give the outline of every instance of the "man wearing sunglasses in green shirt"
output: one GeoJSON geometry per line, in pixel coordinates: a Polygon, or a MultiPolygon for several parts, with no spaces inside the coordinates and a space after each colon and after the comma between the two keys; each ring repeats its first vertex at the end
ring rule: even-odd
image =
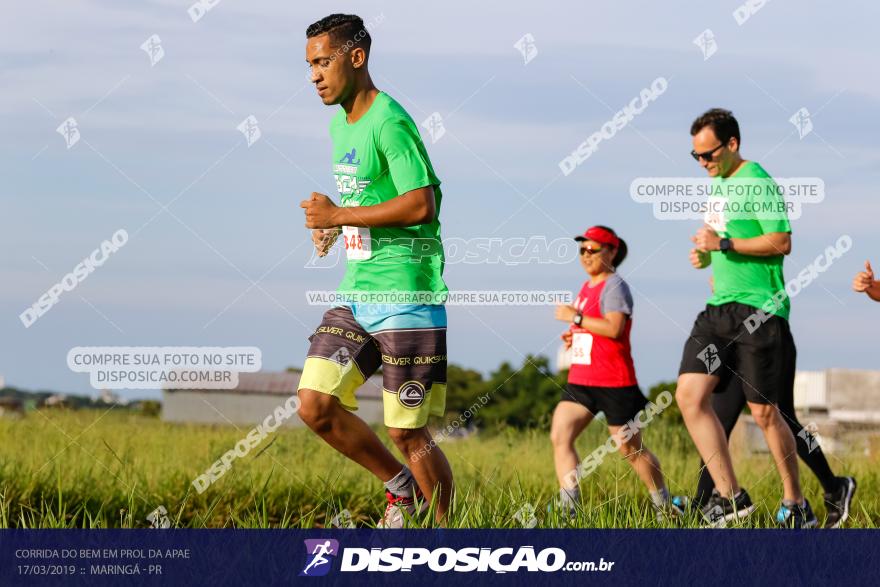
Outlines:
{"type": "Polygon", "coordinates": [[[714,289],[704,311],[699,314],[683,351],[676,395],[686,426],[712,478],[716,490],[701,510],[710,525],[719,526],[746,517],[756,509],[746,491],[739,486],[732,464],[724,428],[712,406],[712,393],[725,390],[731,381],[739,382],[755,421],[762,430],[783,482],[783,501],[776,518],[780,525],[788,527],[813,527],[818,521],[802,494],[798,475],[797,446],[790,426],[778,406],[791,392],[786,374],[792,371],[795,353],[788,322],[790,305],[782,272],[783,259],[791,250],[791,230],[783,201],[772,178],[759,164],[741,158],[739,125],[730,111],[713,108],[695,120],[691,129],[694,149],[691,154],[713,179],[713,195],[708,199],[705,223],[692,238],[691,263],[697,269],[713,267],[714,289]],[[746,327],[748,319],[759,311],[763,321],[757,328],[746,327]]]}

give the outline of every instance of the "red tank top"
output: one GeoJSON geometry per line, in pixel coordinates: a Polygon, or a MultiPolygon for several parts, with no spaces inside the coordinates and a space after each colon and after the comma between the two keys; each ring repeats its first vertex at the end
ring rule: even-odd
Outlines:
{"type": "MultiPolygon", "coordinates": [[[[572,348],[572,362],[567,381],[577,385],[603,387],[622,387],[638,385],[631,353],[630,336],[632,321],[631,314],[626,321],[622,335],[617,339],[590,333],[587,329],[571,326],[573,335],[572,348]]],[[[603,296],[606,286],[610,288],[623,288],[628,298],[629,293],[624,282],[618,276],[612,276],[592,288],[587,280],[575,301],[575,306],[583,316],[602,318],[602,306],[603,296]]]]}

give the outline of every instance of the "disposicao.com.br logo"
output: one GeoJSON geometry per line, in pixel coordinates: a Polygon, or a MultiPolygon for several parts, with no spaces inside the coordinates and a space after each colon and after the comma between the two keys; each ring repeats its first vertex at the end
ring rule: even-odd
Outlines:
{"type": "MultiPolygon", "coordinates": [[[[506,573],[522,571],[539,572],[578,571],[609,572],[615,563],[611,561],[567,561],[567,555],[561,548],[551,547],[536,551],[533,546],[515,547],[465,547],[461,548],[441,547],[434,548],[408,547],[365,548],[349,547],[342,550],[339,571],[344,572],[410,572],[416,567],[424,567],[433,572],[483,572],[506,573]]],[[[328,573],[332,565],[332,558],[339,554],[338,541],[329,539],[304,540],[308,554],[306,564],[299,576],[320,576],[328,573]]]]}

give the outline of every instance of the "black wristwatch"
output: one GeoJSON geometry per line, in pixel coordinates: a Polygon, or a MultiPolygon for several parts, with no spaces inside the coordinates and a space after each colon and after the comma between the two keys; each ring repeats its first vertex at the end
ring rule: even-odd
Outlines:
{"type": "Polygon", "coordinates": [[[579,313],[576,313],[574,317],[572,319],[572,323],[576,326],[580,327],[583,317],[583,315],[579,313]]]}
{"type": "Polygon", "coordinates": [[[721,238],[719,245],[719,249],[722,253],[726,253],[732,250],[732,244],[730,238],[721,238]]]}

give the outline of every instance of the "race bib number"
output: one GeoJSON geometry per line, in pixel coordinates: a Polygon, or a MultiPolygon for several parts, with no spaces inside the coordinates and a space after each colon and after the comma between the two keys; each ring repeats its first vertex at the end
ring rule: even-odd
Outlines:
{"type": "Polygon", "coordinates": [[[726,197],[710,196],[708,200],[707,210],[704,216],[704,222],[712,228],[717,233],[725,233],[726,229],[727,219],[725,211],[728,201],[726,197]]]}
{"type": "Polygon", "coordinates": [[[587,365],[591,365],[591,353],[593,338],[590,333],[580,332],[574,332],[572,339],[572,349],[571,360],[572,364],[587,365]]]}
{"type": "Polygon", "coordinates": [[[343,235],[344,243],[347,259],[352,260],[364,260],[371,258],[371,249],[370,232],[369,228],[343,226],[343,235]]]}

